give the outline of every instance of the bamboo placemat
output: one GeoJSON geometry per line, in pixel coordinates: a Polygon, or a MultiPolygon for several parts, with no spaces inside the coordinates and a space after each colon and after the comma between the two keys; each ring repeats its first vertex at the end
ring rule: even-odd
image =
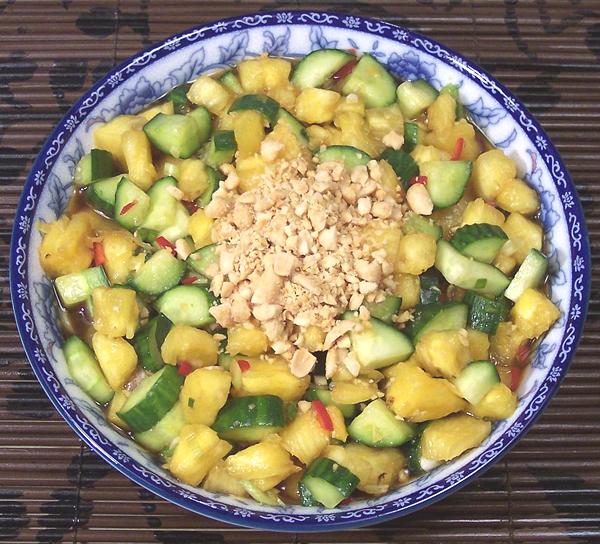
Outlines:
{"type": "Polygon", "coordinates": [[[296,534],[262,533],[224,525],[183,511],[129,482],[83,446],[46,400],[27,363],[13,321],[8,289],[8,250],[14,211],[28,168],[50,129],[75,99],[96,79],[115,64],[145,46],[195,24],[227,16],[268,9],[318,8],[382,18],[424,33],[465,54],[491,72],[516,93],[537,116],[558,147],[574,179],[585,208],[594,253],[600,247],[600,147],[597,140],[600,121],[600,3],[596,0],[441,0],[315,3],[205,0],[201,2],[50,0],[0,0],[0,542],[162,543],[166,544],[252,542],[301,543],[350,542],[473,543],[477,542],[528,543],[547,542],[600,543],[600,305],[597,297],[600,275],[595,272],[586,333],[568,375],[555,399],[527,437],[505,458],[474,483],[440,503],[405,519],[344,533],[296,534]]]}

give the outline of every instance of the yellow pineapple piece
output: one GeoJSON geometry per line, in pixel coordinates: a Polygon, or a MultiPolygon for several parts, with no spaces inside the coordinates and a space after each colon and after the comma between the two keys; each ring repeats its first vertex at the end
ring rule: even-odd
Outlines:
{"type": "Polygon", "coordinates": [[[428,333],[421,337],[416,346],[416,352],[417,358],[421,367],[433,376],[451,379],[457,377],[469,361],[473,360],[470,353],[468,336],[465,330],[460,331],[456,330],[450,331],[436,331],[428,333]]]}
{"type": "Polygon", "coordinates": [[[180,324],[176,324],[171,329],[167,335],[161,347],[161,354],[165,363],[175,365],[179,362],[186,361],[196,368],[200,368],[216,364],[218,355],[218,342],[208,332],[188,325],[180,324]]]}
{"type": "Polygon", "coordinates": [[[335,116],[334,122],[335,126],[339,128],[341,132],[331,133],[331,144],[346,145],[355,147],[365,152],[371,156],[378,156],[384,148],[383,144],[375,138],[371,137],[364,117],[356,113],[346,112],[335,116]]]}
{"type": "Polygon", "coordinates": [[[401,229],[388,226],[382,221],[370,221],[363,229],[363,238],[367,244],[376,250],[381,249],[385,250],[387,259],[391,263],[395,263],[398,257],[399,244],[403,236],[401,229]]]}
{"type": "Polygon", "coordinates": [[[102,243],[105,259],[103,266],[108,278],[112,284],[124,284],[128,281],[131,271],[139,264],[143,263],[143,254],[136,258],[134,255],[137,245],[132,235],[128,231],[122,230],[116,230],[104,233],[102,237],[102,243]]]}
{"type": "Polygon", "coordinates": [[[125,390],[117,390],[112,398],[108,408],[107,415],[107,419],[114,425],[126,431],[129,431],[129,426],[118,416],[118,412],[119,412],[126,401],[129,395],[129,391],[125,390]]]}
{"type": "Polygon", "coordinates": [[[243,61],[237,65],[240,81],[242,86],[247,93],[260,93],[278,87],[284,87],[288,85],[291,68],[291,63],[285,59],[277,58],[270,58],[266,56],[262,56],[257,58],[243,61]]]}
{"type": "Polygon", "coordinates": [[[312,352],[321,350],[325,339],[325,332],[319,327],[314,325],[310,325],[303,333],[304,341],[304,346],[308,351],[312,352]]]}
{"type": "Polygon", "coordinates": [[[110,121],[96,128],[93,133],[95,147],[109,151],[120,167],[126,168],[126,163],[122,145],[122,137],[125,132],[131,130],[141,130],[146,121],[143,117],[131,115],[122,115],[116,117],[110,121]]]}
{"type": "Polygon", "coordinates": [[[401,309],[405,310],[416,307],[420,300],[420,278],[416,275],[403,273],[396,271],[394,273],[394,279],[395,283],[394,294],[402,299],[401,309]]]}
{"type": "Polygon", "coordinates": [[[511,391],[504,383],[499,383],[494,385],[481,401],[475,405],[469,405],[468,411],[476,417],[497,420],[505,419],[511,416],[517,408],[517,399],[516,394],[511,391]]]}
{"type": "Polygon", "coordinates": [[[505,182],[502,187],[496,198],[496,203],[503,209],[509,212],[515,212],[527,215],[537,212],[539,205],[539,198],[537,192],[526,183],[519,179],[510,179],[505,182]]]}
{"type": "Polygon", "coordinates": [[[243,326],[240,326],[229,329],[227,341],[227,353],[234,355],[241,354],[253,357],[258,356],[266,352],[269,346],[269,341],[266,335],[261,329],[255,328],[247,328],[243,326]]]}
{"type": "Polygon", "coordinates": [[[310,409],[303,413],[299,413],[293,421],[280,433],[281,439],[281,445],[292,455],[297,458],[303,463],[307,465],[317,458],[329,443],[330,435],[321,425],[318,420],[314,410],[310,409]]]}
{"type": "Polygon", "coordinates": [[[286,121],[283,119],[278,121],[271,133],[265,138],[265,142],[275,142],[283,145],[283,149],[277,153],[277,158],[283,158],[288,160],[292,160],[300,156],[303,156],[308,159],[310,155],[306,147],[296,136],[286,121]]]}
{"type": "Polygon", "coordinates": [[[173,102],[169,100],[160,104],[151,107],[139,113],[138,116],[142,117],[146,123],[158,114],[161,113],[168,115],[173,114],[174,112],[173,102]]]}
{"type": "Polygon", "coordinates": [[[332,422],[334,429],[331,434],[331,438],[338,440],[342,442],[346,442],[348,435],[344,417],[340,409],[334,405],[325,407],[328,413],[332,422]]]}
{"type": "Polygon", "coordinates": [[[291,111],[294,109],[297,96],[299,92],[298,88],[290,83],[274,87],[267,90],[267,95],[276,101],[286,110],[291,111]]]}
{"type": "Polygon", "coordinates": [[[143,131],[135,130],[128,130],[123,133],[121,140],[121,146],[128,172],[128,176],[130,180],[143,190],[147,191],[158,177],[157,173],[152,161],[152,154],[149,140],[143,131]]]}
{"type": "Polygon", "coordinates": [[[212,243],[212,233],[213,219],[209,218],[203,209],[199,209],[191,215],[189,219],[188,228],[190,234],[194,242],[196,250],[212,243]]]}
{"type": "Polygon", "coordinates": [[[436,461],[448,461],[457,457],[467,450],[478,447],[491,431],[491,425],[488,421],[484,421],[465,414],[455,414],[431,423],[423,431],[421,442],[421,453],[424,458],[436,461]]]}
{"type": "Polygon", "coordinates": [[[332,144],[332,139],[341,139],[341,132],[337,129],[329,125],[324,127],[320,125],[315,124],[307,127],[306,131],[309,139],[309,148],[313,150],[318,150],[322,145],[327,146],[332,144]]]}
{"type": "Polygon", "coordinates": [[[215,431],[204,425],[198,424],[190,424],[183,427],[179,435],[179,439],[168,465],[170,472],[180,480],[189,485],[197,486],[205,477],[211,468],[219,462],[231,449],[231,445],[227,442],[220,439],[215,431]]]}
{"type": "Polygon", "coordinates": [[[502,228],[510,239],[509,243],[505,244],[504,249],[510,246],[512,255],[520,265],[523,261],[532,247],[541,251],[543,234],[541,224],[529,219],[518,213],[511,213],[502,228]]]}
{"type": "Polygon", "coordinates": [[[334,91],[316,88],[308,88],[301,91],[296,101],[295,108],[295,114],[298,119],[307,123],[325,123],[330,122],[334,119],[335,110],[341,98],[340,94],[334,91]]]}
{"type": "Polygon", "coordinates": [[[227,110],[234,98],[233,94],[225,87],[211,77],[207,76],[200,76],[194,81],[187,94],[188,99],[194,104],[204,106],[213,114],[219,115],[227,110]]]}
{"type": "Polygon", "coordinates": [[[466,208],[463,213],[462,220],[462,225],[485,223],[495,225],[502,227],[505,221],[505,216],[501,211],[488,204],[481,198],[477,198],[467,204],[466,208]]]}
{"type": "Polygon", "coordinates": [[[137,355],[133,346],[121,337],[113,338],[97,332],[92,336],[92,344],[94,352],[101,368],[111,388],[118,390],[122,388],[129,380],[136,368],[138,360],[137,355]]]}
{"type": "Polygon", "coordinates": [[[336,108],[335,115],[342,113],[349,112],[356,113],[364,117],[366,113],[364,100],[360,97],[356,95],[352,96],[350,95],[342,98],[338,104],[336,108]]]}
{"type": "Polygon", "coordinates": [[[388,193],[394,194],[399,186],[398,177],[392,167],[387,161],[383,160],[379,160],[378,163],[380,169],[381,177],[379,182],[388,193]]]}
{"type": "Polygon", "coordinates": [[[178,179],[181,165],[185,161],[182,159],[176,158],[169,156],[163,156],[157,163],[157,171],[161,177],[170,176],[174,177],[178,179]]]}
{"type": "Polygon", "coordinates": [[[512,320],[518,329],[524,333],[530,339],[536,338],[545,333],[560,316],[561,314],[557,306],[544,294],[532,288],[527,288],[517,300],[511,311],[511,316],[512,320]]]}
{"type": "Polygon", "coordinates": [[[379,140],[391,131],[395,132],[402,135],[404,131],[404,119],[399,105],[395,103],[387,107],[373,108],[366,109],[365,115],[368,127],[372,136],[379,140]]]}
{"type": "MultiPolygon", "coordinates": [[[[517,261],[512,255],[507,253],[507,251],[503,247],[494,260],[493,264],[506,275],[510,275],[517,266],[517,261]]],[[[511,246],[509,246],[509,250],[512,251],[511,246]]]]}
{"type": "Polygon", "coordinates": [[[209,426],[213,424],[219,411],[227,400],[231,383],[230,373],[219,367],[210,367],[197,369],[186,376],[179,397],[186,421],[190,423],[198,423],[209,426]]]}
{"type": "Polygon", "coordinates": [[[258,187],[261,182],[261,175],[264,171],[266,166],[264,159],[258,155],[237,160],[236,165],[236,171],[240,179],[239,187],[242,192],[248,191],[258,187]]]}
{"type": "Polygon", "coordinates": [[[386,392],[386,400],[391,409],[397,416],[415,422],[421,422],[440,418],[452,413],[463,410],[466,406],[466,402],[458,396],[452,384],[444,379],[432,377],[422,369],[411,364],[399,363],[394,370],[393,377],[389,381],[386,392]]]}
{"type": "Polygon", "coordinates": [[[209,183],[206,167],[202,160],[190,158],[190,159],[181,160],[177,174],[171,174],[177,179],[178,187],[184,194],[186,200],[194,201],[205,192],[208,187],[209,183]]]}
{"type": "Polygon", "coordinates": [[[510,366],[515,357],[517,352],[520,347],[527,339],[526,335],[511,322],[500,322],[495,335],[490,338],[490,354],[493,361],[502,366],[510,366]]]}
{"type": "Polygon", "coordinates": [[[462,217],[470,199],[468,193],[460,199],[458,203],[450,207],[434,211],[431,217],[443,230],[444,238],[449,238],[457,227],[461,225],[462,217]]]}
{"type": "Polygon", "coordinates": [[[436,253],[436,240],[432,235],[425,233],[414,233],[405,235],[400,239],[397,258],[395,262],[395,269],[398,273],[419,275],[434,265],[436,253]]]}
{"type": "Polygon", "coordinates": [[[456,118],[456,100],[448,93],[441,93],[429,107],[427,110],[427,116],[428,128],[433,131],[440,132],[450,132],[453,126],[456,118]]]}
{"type": "Polygon", "coordinates": [[[218,461],[209,471],[202,485],[203,488],[214,493],[220,493],[242,497],[246,497],[247,493],[244,487],[240,482],[240,480],[231,476],[227,470],[224,461],[218,461]]]}
{"type": "Polygon", "coordinates": [[[331,395],[332,401],[337,404],[356,404],[378,398],[379,391],[376,383],[371,383],[366,380],[357,378],[350,381],[343,381],[333,380],[331,386],[332,390],[331,395]]]}
{"type": "Polygon", "coordinates": [[[490,341],[488,335],[480,330],[468,329],[467,332],[471,360],[484,360],[489,358],[490,341]]]}
{"type": "Polygon", "coordinates": [[[261,144],[265,136],[265,128],[263,115],[257,111],[253,110],[245,110],[236,113],[234,120],[233,128],[237,147],[238,157],[242,159],[250,157],[259,152],[261,144]]]}
{"type": "Polygon", "coordinates": [[[495,200],[503,186],[507,181],[516,177],[517,171],[515,162],[498,149],[493,149],[483,153],[474,161],[471,178],[471,182],[477,194],[486,200],[495,200]]]}
{"type": "Polygon", "coordinates": [[[417,144],[410,154],[414,161],[420,166],[427,162],[433,161],[450,160],[450,153],[431,145],[417,144]]]}
{"type": "Polygon", "coordinates": [[[468,121],[461,119],[453,124],[451,128],[446,131],[440,131],[430,132],[425,135],[425,144],[436,146],[450,154],[453,153],[458,139],[462,138],[464,142],[460,158],[462,160],[473,160],[481,153],[481,148],[477,140],[474,127],[468,121]]]}
{"type": "Polygon", "coordinates": [[[92,301],[94,312],[94,320],[93,325],[96,331],[110,337],[119,337],[124,336],[129,339],[133,338],[138,325],[139,309],[136,296],[136,292],[130,289],[120,288],[96,287],[92,293],[92,301]]]}

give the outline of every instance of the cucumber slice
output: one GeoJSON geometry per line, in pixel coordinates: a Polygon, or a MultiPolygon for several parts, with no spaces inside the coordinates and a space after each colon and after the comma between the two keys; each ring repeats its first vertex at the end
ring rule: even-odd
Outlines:
{"type": "Polygon", "coordinates": [[[144,432],[134,434],[135,441],[151,451],[157,453],[166,448],[178,437],[180,430],[187,424],[180,401],[177,401],[169,412],[155,425],[150,429],[144,432]]]}
{"type": "Polygon", "coordinates": [[[170,226],[174,221],[176,209],[178,201],[169,191],[169,187],[177,187],[177,180],[169,176],[160,179],[152,186],[148,192],[150,199],[150,207],[142,225],[143,228],[160,231],[170,226]]]}
{"type": "Polygon", "coordinates": [[[404,122],[404,143],[401,149],[406,153],[410,153],[417,145],[423,141],[423,130],[419,127],[417,123],[409,122],[404,122]]]}
{"type": "Polygon", "coordinates": [[[316,156],[321,163],[332,161],[340,162],[344,163],[346,169],[350,171],[355,167],[361,165],[365,165],[372,159],[368,154],[352,146],[340,145],[327,146],[324,150],[316,152],[316,156]]]}
{"type": "Polygon", "coordinates": [[[235,358],[231,355],[227,353],[223,352],[221,352],[218,356],[218,362],[217,364],[222,367],[229,372],[231,364],[235,361],[235,358]]]}
{"type": "Polygon", "coordinates": [[[159,235],[158,231],[150,229],[142,228],[138,228],[135,232],[135,236],[137,236],[140,240],[145,242],[150,243],[154,242],[159,235]]]}
{"type": "Polygon", "coordinates": [[[441,294],[440,281],[438,275],[430,272],[425,272],[420,277],[420,304],[423,305],[439,303],[441,294]]]}
{"type": "Polygon", "coordinates": [[[218,81],[224,86],[235,94],[240,95],[244,93],[244,90],[237,76],[231,71],[227,71],[221,75],[218,81]]]}
{"type": "Polygon", "coordinates": [[[92,292],[96,287],[103,286],[110,286],[102,265],[80,271],[55,278],[55,287],[60,300],[64,307],[69,307],[85,301],[91,296],[92,292]]]}
{"type": "Polygon", "coordinates": [[[98,149],[92,149],[89,153],[84,155],[77,164],[74,175],[74,182],[76,186],[86,186],[98,179],[109,178],[114,175],[114,165],[112,155],[109,151],[98,149]]]}
{"type": "Polygon", "coordinates": [[[187,262],[188,266],[194,271],[211,280],[214,275],[214,270],[217,264],[217,257],[216,252],[217,244],[211,244],[200,249],[189,255],[187,262]]]}
{"type": "Polygon", "coordinates": [[[128,179],[124,176],[117,186],[117,190],[115,196],[114,217],[117,223],[129,230],[133,230],[142,225],[148,213],[150,206],[150,197],[143,191],[128,179]]]}
{"type": "Polygon", "coordinates": [[[208,205],[212,199],[213,194],[219,187],[219,182],[225,178],[220,172],[209,166],[206,166],[206,171],[208,182],[208,186],[204,193],[196,200],[196,204],[202,208],[208,205]]]}
{"type": "Polygon", "coordinates": [[[206,288],[195,285],[181,285],[171,289],[162,295],[154,304],[156,308],[175,324],[183,324],[200,327],[214,322],[213,316],[209,313],[209,309],[214,302],[214,298],[206,288]]]}
{"type": "Polygon", "coordinates": [[[249,94],[237,98],[230,107],[228,111],[230,113],[238,111],[251,110],[257,111],[262,114],[271,127],[276,123],[280,107],[276,101],[266,95],[256,94],[249,94]]]}
{"type": "Polygon", "coordinates": [[[201,144],[205,143],[209,139],[212,129],[212,119],[211,115],[209,111],[206,107],[202,106],[198,106],[187,114],[197,123],[199,130],[201,144]]]}
{"type": "Polygon", "coordinates": [[[85,192],[85,197],[88,203],[94,208],[100,211],[106,215],[112,217],[114,213],[116,194],[119,183],[124,176],[120,175],[95,181],[88,186],[85,192]]]}
{"type": "Polygon", "coordinates": [[[472,165],[471,161],[460,161],[430,161],[422,164],[420,168],[420,174],[427,177],[427,182],[426,186],[433,203],[436,208],[447,208],[457,203],[462,197],[471,173],[472,165]]]}
{"type": "Polygon", "coordinates": [[[183,377],[179,375],[176,368],[168,365],[157,372],[147,377],[133,390],[125,403],[117,414],[136,433],[147,431],[153,427],[172,409],[178,398],[183,381],[183,377]]]}
{"type": "Polygon", "coordinates": [[[248,443],[253,442],[258,442],[268,435],[279,431],[285,426],[283,401],[279,397],[271,395],[258,395],[235,398],[230,398],[219,412],[215,422],[212,427],[223,439],[248,443]]]}
{"type": "Polygon", "coordinates": [[[498,269],[491,265],[476,261],[459,253],[450,243],[440,239],[437,246],[435,266],[450,284],[455,285],[463,289],[475,291],[480,294],[494,296],[502,294],[510,283],[509,279],[498,269]]]}
{"type": "Polygon", "coordinates": [[[179,284],[185,272],[186,268],[185,262],[178,259],[167,249],[161,249],[155,253],[138,269],[130,283],[137,292],[152,296],[157,296],[179,284]]]}
{"type": "Polygon", "coordinates": [[[237,149],[234,133],[232,130],[217,130],[210,141],[205,159],[205,160],[208,165],[216,168],[222,164],[231,162],[237,149]]]}
{"type": "Polygon", "coordinates": [[[449,303],[431,304],[417,307],[413,321],[407,332],[408,332],[416,345],[421,337],[430,332],[436,331],[457,330],[465,328],[467,324],[468,306],[465,304],[454,302],[447,302],[449,303]]]}
{"type": "Polygon", "coordinates": [[[504,293],[505,297],[515,302],[527,288],[537,288],[545,279],[548,267],[548,258],[536,249],[531,249],[504,293]]]}
{"type": "Polygon", "coordinates": [[[354,59],[353,55],[346,51],[335,49],[318,49],[305,56],[295,67],[291,79],[292,84],[301,89],[319,87],[323,87],[333,75],[348,62],[354,59]]]}
{"type": "Polygon", "coordinates": [[[362,98],[367,108],[382,107],[388,106],[396,101],[396,81],[382,64],[369,54],[364,53],[348,77],[344,81],[340,91],[345,95],[355,94],[362,98]]]}
{"type": "Polygon", "coordinates": [[[413,354],[414,346],[410,339],[401,331],[377,319],[371,318],[368,325],[360,332],[351,332],[351,339],[352,349],[362,367],[368,369],[378,369],[399,362],[407,360],[413,354]]]}
{"type": "Polygon", "coordinates": [[[161,151],[173,157],[185,159],[191,156],[199,149],[203,142],[201,130],[196,120],[188,115],[159,113],[144,125],[143,130],[153,145],[161,151]]]}
{"type": "Polygon", "coordinates": [[[487,298],[472,292],[467,292],[463,300],[466,303],[470,305],[468,323],[469,327],[490,334],[495,334],[499,323],[506,320],[509,310],[508,305],[502,297],[494,300],[487,298]]]}
{"type": "Polygon", "coordinates": [[[381,155],[381,158],[385,160],[389,163],[400,180],[404,189],[407,189],[410,180],[419,174],[419,168],[417,164],[410,155],[402,150],[395,150],[390,148],[386,148],[381,155]]]}
{"type": "Polygon", "coordinates": [[[424,458],[421,454],[421,446],[422,434],[428,424],[424,424],[419,426],[417,433],[408,445],[407,451],[408,463],[408,468],[412,476],[418,476],[423,474],[432,470],[441,464],[441,462],[424,458]]]}
{"type": "Polygon", "coordinates": [[[344,499],[350,497],[359,484],[359,478],[349,470],[330,459],[326,458],[319,458],[311,463],[301,480],[300,483],[309,493],[314,500],[328,508],[334,508],[344,499]]]}
{"type": "Polygon", "coordinates": [[[112,399],[114,392],[108,383],[91,348],[82,340],[76,336],[71,336],[66,341],[62,347],[69,373],[71,377],[78,386],[94,400],[101,404],[106,404],[112,399]]]}
{"type": "Polygon", "coordinates": [[[453,247],[461,253],[478,261],[486,263],[492,263],[505,243],[509,238],[499,226],[483,223],[465,225],[459,228],[449,240],[453,247]]]}
{"type": "Polygon", "coordinates": [[[147,324],[138,331],[134,337],[133,344],[139,359],[144,369],[153,372],[160,370],[164,365],[161,353],[161,348],[164,341],[173,324],[168,318],[161,314],[149,320],[147,324]]]}
{"type": "Polygon", "coordinates": [[[249,495],[258,503],[270,506],[285,506],[285,503],[279,498],[277,489],[272,489],[265,491],[263,491],[256,486],[251,480],[240,480],[240,483],[249,495]]]}
{"type": "Polygon", "coordinates": [[[329,389],[313,386],[308,391],[306,395],[307,400],[319,400],[326,406],[336,406],[341,412],[344,417],[347,418],[353,417],[356,411],[356,406],[351,404],[340,404],[332,402],[331,393],[329,389]]]}
{"type": "Polygon", "coordinates": [[[399,297],[388,295],[382,302],[367,304],[366,306],[370,313],[371,317],[378,319],[384,323],[391,324],[394,316],[399,312],[402,301],[403,300],[399,297]]]}
{"type": "Polygon", "coordinates": [[[294,134],[298,139],[302,143],[307,146],[309,141],[307,133],[305,128],[303,124],[296,118],[286,110],[280,107],[278,113],[277,117],[277,121],[283,121],[288,124],[288,125],[294,134]]]}
{"type": "Polygon", "coordinates": [[[348,427],[348,433],[356,441],[372,447],[396,447],[401,445],[408,441],[414,436],[415,432],[414,427],[404,421],[397,419],[393,413],[388,409],[385,402],[381,399],[377,399],[368,404],[359,416],[355,418],[348,427]]]}
{"type": "Polygon", "coordinates": [[[491,389],[496,384],[500,382],[500,378],[497,370],[494,364],[487,360],[481,360],[472,362],[466,366],[455,380],[454,384],[463,398],[472,404],[476,404],[480,402],[491,389]]]}
{"type": "Polygon", "coordinates": [[[173,104],[173,110],[175,114],[184,114],[188,113],[192,106],[190,102],[187,97],[187,93],[191,85],[187,84],[185,85],[181,85],[174,88],[167,94],[166,99],[167,101],[171,101],[173,104]]]}
{"type": "Polygon", "coordinates": [[[425,80],[416,80],[414,81],[406,81],[399,85],[396,91],[398,103],[401,109],[405,119],[414,119],[422,113],[434,102],[439,93],[425,80]]]}
{"type": "Polygon", "coordinates": [[[175,215],[172,224],[163,230],[159,232],[159,236],[161,236],[172,242],[174,242],[181,238],[186,238],[189,234],[189,220],[190,216],[185,206],[181,202],[177,202],[175,208],[175,215]]]}
{"type": "Polygon", "coordinates": [[[429,234],[437,240],[441,240],[443,232],[441,227],[433,219],[422,216],[413,212],[408,212],[405,216],[404,223],[402,229],[405,234],[417,233],[417,232],[429,234]]]}

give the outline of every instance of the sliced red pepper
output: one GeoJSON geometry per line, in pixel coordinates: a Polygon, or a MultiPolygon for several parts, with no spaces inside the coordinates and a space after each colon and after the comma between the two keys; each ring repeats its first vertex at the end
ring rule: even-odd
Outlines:
{"type": "Polygon", "coordinates": [[[462,153],[464,146],[465,142],[464,138],[460,137],[456,140],[455,146],[453,152],[450,159],[454,161],[459,159],[462,153]]]}
{"type": "Polygon", "coordinates": [[[246,371],[250,370],[250,364],[247,360],[239,359],[237,362],[239,368],[242,373],[246,372],[246,371]]]}
{"type": "Polygon", "coordinates": [[[494,200],[488,200],[490,201],[486,201],[486,203],[494,208],[498,207],[497,206],[496,201],[494,200]]]}
{"type": "Polygon", "coordinates": [[[187,211],[191,214],[195,213],[199,208],[199,207],[195,202],[186,200],[182,200],[181,203],[186,207],[187,211]]]}
{"type": "Polygon", "coordinates": [[[120,212],[120,215],[123,215],[127,213],[130,209],[136,205],[138,201],[137,200],[133,200],[133,201],[128,203],[124,206],[123,207],[120,212]]]}
{"type": "Polygon", "coordinates": [[[323,429],[329,432],[333,432],[334,428],[333,423],[329,414],[327,411],[325,406],[322,401],[318,400],[312,400],[312,407],[316,414],[318,420],[323,429]]]}
{"type": "Polygon", "coordinates": [[[183,361],[179,362],[177,370],[179,375],[183,376],[187,376],[189,374],[194,370],[191,364],[187,361],[183,361]]]}
{"type": "Polygon", "coordinates": [[[105,255],[102,242],[93,242],[93,258],[94,266],[100,266],[104,264],[106,259],[105,260],[105,255]]]}
{"type": "Polygon", "coordinates": [[[156,244],[163,249],[169,249],[174,255],[176,254],[176,250],[175,245],[170,242],[169,240],[162,236],[158,236],[155,240],[156,244]]]}
{"type": "Polygon", "coordinates": [[[531,351],[531,346],[528,342],[524,342],[517,350],[515,357],[515,361],[517,365],[521,366],[521,367],[526,365],[528,361],[531,351]]]}
{"type": "Polygon", "coordinates": [[[345,78],[351,73],[358,62],[356,58],[346,63],[331,76],[331,80],[338,81],[345,78]]]}
{"type": "Polygon", "coordinates": [[[516,391],[518,388],[521,381],[523,370],[521,367],[515,366],[511,366],[511,372],[510,376],[511,380],[510,387],[512,391],[516,391]]]}
{"type": "Polygon", "coordinates": [[[409,184],[409,185],[413,185],[418,184],[427,185],[428,181],[428,176],[418,175],[410,179],[409,184]]]}
{"type": "Polygon", "coordinates": [[[181,279],[181,284],[183,285],[187,285],[194,284],[198,279],[198,277],[192,276],[181,279]]]}

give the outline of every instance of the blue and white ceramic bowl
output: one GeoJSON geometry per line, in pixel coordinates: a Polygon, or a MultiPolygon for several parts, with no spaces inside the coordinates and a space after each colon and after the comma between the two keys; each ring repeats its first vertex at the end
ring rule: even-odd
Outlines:
{"type": "Polygon", "coordinates": [[[230,523],[271,530],[293,531],[336,530],[373,523],[408,514],[439,500],[465,485],[507,452],[528,429],[555,392],[568,367],[583,326],[589,294],[590,254],[583,214],[572,182],[551,141],[522,104],[494,78],[456,53],[427,38],[388,23],[341,14],[296,11],[258,14],[220,21],[179,34],[135,56],[112,71],[82,97],[56,127],[40,153],[27,180],[16,214],[11,251],[11,289],[15,317],[24,347],[34,371],[56,409],[83,440],[106,461],[134,481],[162,497],[189,510],[230,523]],[[74,166],[91,145],[93,128],[117,115],[135,113],[172,88],[201,74],[265,52],[275,55],[302,56],[313,50],[326,47],[351,48],[370,53],[404,79],[425,78],[437,88],[450,81],[460,86],[460,99],[489,139],[518,163],[520,174],[540,193],[546,250],[550,258],[550,287],[552,300],[561,308],[562,317],[543,340],[519,389],[519,407],[511,418],[498,423],[482,446],[385,496],[352,503],[334,510],[290,506],[276,508],[196,489],[176,481],[122,433],[107,423],[101,410],[69,378],[61,349],[61,336],[56,322],[51,282],[44,276],[37,257],[40,240],[37,221],[55,221],[68,202],[74,166]]]}

